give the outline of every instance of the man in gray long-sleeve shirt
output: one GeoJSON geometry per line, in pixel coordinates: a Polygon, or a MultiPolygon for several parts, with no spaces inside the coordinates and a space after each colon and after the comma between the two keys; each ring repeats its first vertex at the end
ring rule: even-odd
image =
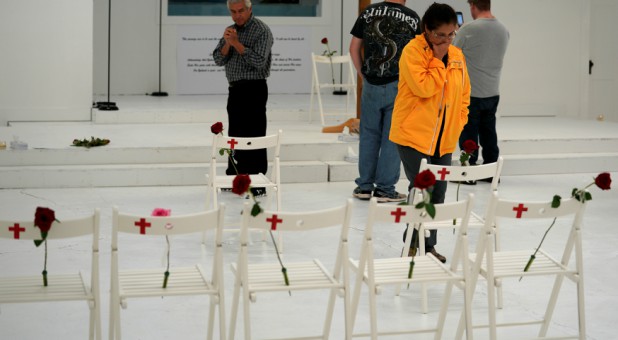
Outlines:
{"type": "MultiPolygon", "coordinates": [[[[491,14],[491,0],[468,0],[471,14],[475,20],[462,26],[452,44],[461,48],[465,56],[471,84],[471,98],[469,109],[468,122],[461,134],[459,142],[461,147],[464,141],[470,139],[478,143],[482,148],[483,164],[496,162],[499,156],[499,152],[496,128],[496,115],[499,99],[499,86],[503,60],[509,40],[509,33],[505,26],[491,14]]],[[[471,165],[476,164],[478,159],[478,150],[469,159],[471,165]]],[[[466,184],[476,184],[473,182],[466,182],[466,184]]],[[[491,178],[484,180],[491,182],[491,178]]]]}

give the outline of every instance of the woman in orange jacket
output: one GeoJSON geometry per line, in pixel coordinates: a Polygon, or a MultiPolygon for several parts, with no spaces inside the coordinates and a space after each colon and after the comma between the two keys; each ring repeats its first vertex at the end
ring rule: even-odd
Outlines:
{"type": "MultiPolygon", "coordinates": [[[[463,52],[451,43],[457,32],[457,17],[453,8],[446,4],[433,3],[426,11],[421,21],[422,33],[409,42],[403,50],[399,65],[400,73],[398,92],[395,102],[389,139],[396,144],[411,188],[423,157],[431,164],[450,165],[452,154],[456,147],[460,134],[467,122],[468,108],[470,100],[470,85],[463,52]]],[[[432,203],[443,203],[447,185],[446,181],[437,181],[433,188],[432,195],[432,203]]],[[[426,249],[444,263],[447,259],[436,251],[437,235],[436,230],[431,230],[431,237],[426,239],[426,249]]],[[[410,255],[416,251],[416,247],[412,245],[410,255]]],[[[414,235],[413,240],[418,236],[414,235]]]]}

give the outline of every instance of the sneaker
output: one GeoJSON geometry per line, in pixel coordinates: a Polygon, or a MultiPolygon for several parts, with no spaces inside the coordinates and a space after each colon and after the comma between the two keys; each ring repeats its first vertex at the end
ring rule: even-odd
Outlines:
{"type": "Polygon", "coordinates": [[[451,183],[459,184],[470,185],[475,185],[478,183],[474,180],[471,180],[467,181],[451,181],[451,183]]]}
{"type": "Polygon", "coordinates": [[[406,200],[407,196],[404,194],[399,193],[395,191],[394,193],[390,194],[388,194],[384,192],[377,190],[373,192],[373,197],[377,198],[377,202],[379,203],[392,202],[401,202],[406,200]]]}
{"type": "Polygon", "coordinates": [[[444,263],[446,262],[446,257],[445,257],[437,252],[434,247],[426,253],[430,253],[435,257],[441,262],[444,263]]]}
{"type": "Polygon", "coordinates": [[[353,197],[357,198],[361,200],[368,200],[370,199],[372,195],[372,191],[369,191],[363,190],[359,187],[356,187],[353,192],[353,197]]]}

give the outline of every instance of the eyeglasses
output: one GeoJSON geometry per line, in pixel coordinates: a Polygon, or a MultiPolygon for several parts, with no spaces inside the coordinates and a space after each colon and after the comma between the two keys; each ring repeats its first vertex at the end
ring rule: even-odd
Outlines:
{"type": "Polygon", "coordinates": [[[453,40],[457,34],[457,31],[454,31],[450,33],[447,35],[443,33],[437,33],[434,31],[431,32],[434,38],[442,40],[453,40]]]}

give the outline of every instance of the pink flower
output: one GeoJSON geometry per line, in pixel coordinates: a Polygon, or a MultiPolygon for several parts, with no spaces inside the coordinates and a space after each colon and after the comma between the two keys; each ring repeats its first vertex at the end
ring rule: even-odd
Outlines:
{"type": "Polygon", "coordinates": [[[159,208],[155,208],[152,212],[151,216],[161,217],[170,216],[171,214],[171,210],[169,209],[159,208]]]}

